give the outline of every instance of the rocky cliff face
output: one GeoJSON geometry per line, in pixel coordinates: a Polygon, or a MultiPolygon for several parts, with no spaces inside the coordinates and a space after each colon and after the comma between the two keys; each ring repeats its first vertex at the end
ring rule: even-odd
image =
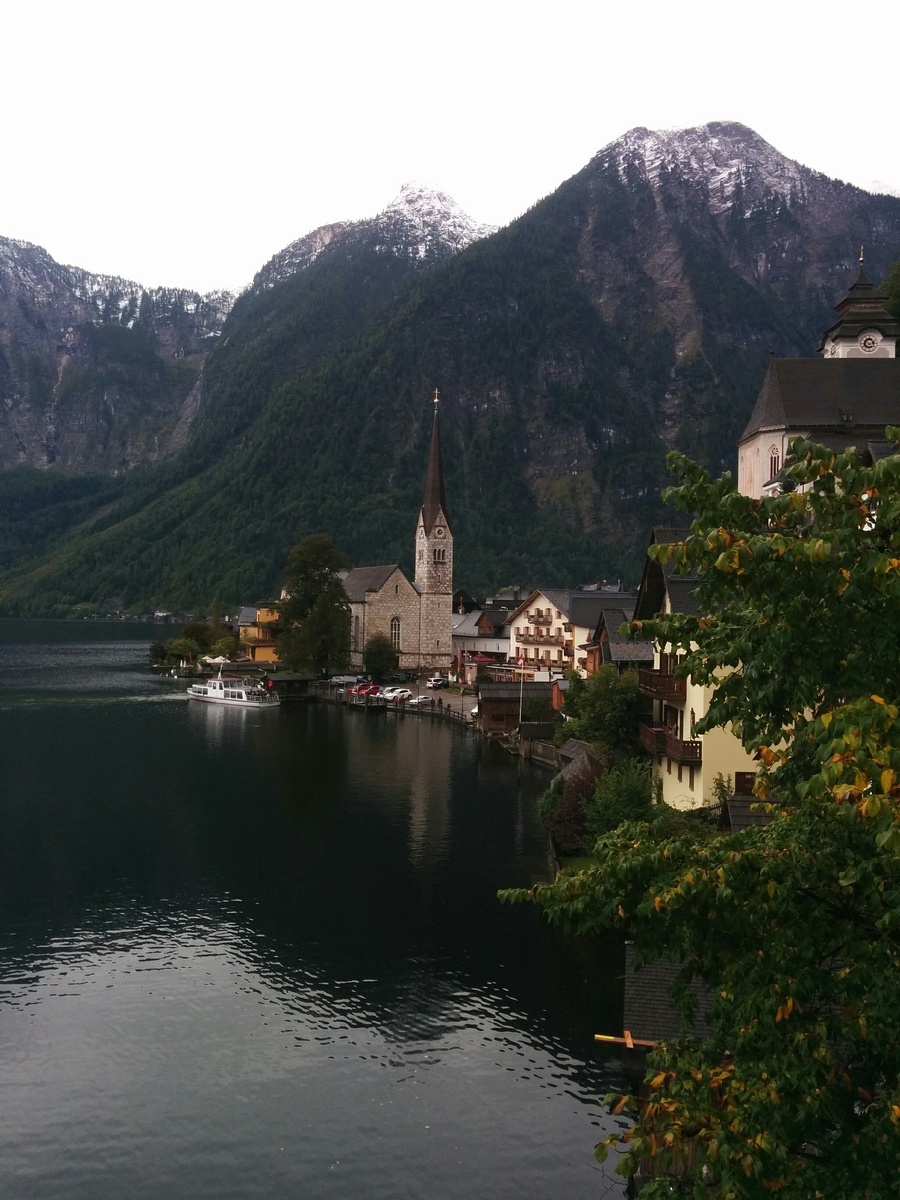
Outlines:
{"type": "Polygon", "coordinates": [[[151,462],[169,452],[169,441],[210,348],[216,343],[235,297],[223,291],[204,296],[180,289],[144,289],[137,283],[58,264],[41,247],[0,237],[0,467],[61,465],[79,472],[118,473],[140,463],[151,462]]]}

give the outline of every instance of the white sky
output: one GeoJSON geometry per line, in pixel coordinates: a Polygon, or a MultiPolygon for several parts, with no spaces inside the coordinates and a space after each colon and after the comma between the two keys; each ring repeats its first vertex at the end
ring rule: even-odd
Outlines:
{"type": "Polygon", "coordinates": [[[455,0],[442,6],[409,0],[235,3],[231,0],[111,0],[9,0],[3,19],[0,234],[41,244],[60,261],[141,281],[200,289],[241,286],[277,250],[324,222],[375,215],[412,178],[446,190],[478,221],[505,224],[585,165],[598,150],[634,126],[675,129],[716,120],[740,120],[790,157],[848,182],[900,189],[900,143],[893,114],[900,10],[888,1],[858,11],[830,1],[759,0],[755,3],[564,0],[537,6],[518,0],[455,0]]]}

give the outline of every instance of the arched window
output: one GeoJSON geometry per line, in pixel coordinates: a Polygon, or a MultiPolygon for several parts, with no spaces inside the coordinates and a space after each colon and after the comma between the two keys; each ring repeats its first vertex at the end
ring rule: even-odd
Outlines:
{"type": "Polygon", "coordinates": [[[769,451],[769,478],[772,479],[777,475],[780,469],[780,454],[779,449],[776,445],[772,445],[769,451]]]}
{"type": "Polygon", "coordinates": [[[400,650],[401,634],[401,622],[399,617],[396,616],[391,619],[390,626],[390,637],[393,648],[398,651],[400,650]]]}
{"type": "Polygon", "coordinates": [[[433,551],[433,564],[443,564],[445,561],[445,557],[446,551],[444,547],[435,547],[433,551]]]}

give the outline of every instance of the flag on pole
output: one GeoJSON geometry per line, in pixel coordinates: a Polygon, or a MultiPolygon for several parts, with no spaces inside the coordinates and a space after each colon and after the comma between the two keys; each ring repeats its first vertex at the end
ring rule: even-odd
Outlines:
{"type": "Polygon", "coordinates": [[[525,664],[525,659],[523,655],[519,655],[518,660],[517,658],[517,663],[519,667],[523,667],[525,664]]]}

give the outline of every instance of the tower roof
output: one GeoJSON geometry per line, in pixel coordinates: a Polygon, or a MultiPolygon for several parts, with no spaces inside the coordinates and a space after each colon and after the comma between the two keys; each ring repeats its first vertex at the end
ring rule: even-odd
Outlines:
{"type": "Polygon", "coordinates": [[[871,282],[866,275],[861,261],[858,276],[843,299],[835,307],[839,320],[824,333],[819,349],[820,353],[828,340],[846,339],[855,340],[864,329],[877,329],[886,337],[900,337],[900,324],[885,308],[886,297],[871,282]]]}
{"type": "Polygon", "coordinates": [[[426,535],[430,535],[440,513],[443,513],[444,520],[449,524],[445,494],[441,454],[439,420],[439,394],[435,388],[433,425],[422,515],[426,535]]]}

